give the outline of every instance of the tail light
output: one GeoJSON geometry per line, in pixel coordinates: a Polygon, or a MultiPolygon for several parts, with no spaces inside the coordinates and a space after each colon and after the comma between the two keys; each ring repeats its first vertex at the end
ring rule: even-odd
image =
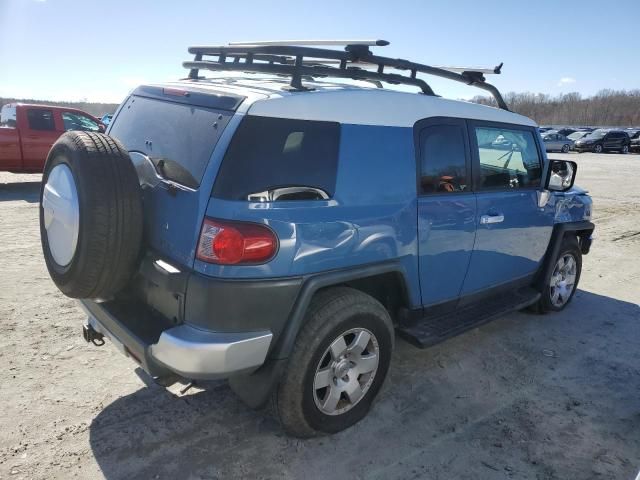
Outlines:
{"type": "Polygon", "coordinates": [[[197,259],[207,262],[226,265],[239,264],[262,263],[272,258],[276,252],[278,245],[278,240],[272,230],[262,225],[251,223],[221,221],[205,218],[201,232],[197,252],[197,259]]]}

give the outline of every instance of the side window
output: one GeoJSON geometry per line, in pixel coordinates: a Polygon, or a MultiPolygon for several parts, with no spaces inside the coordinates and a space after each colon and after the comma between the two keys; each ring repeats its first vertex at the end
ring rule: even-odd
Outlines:
{"type": "MultiPolygon", "coordinates": [[[[236,131],[223,160],[213,188],[213,197],[231,200],[246,200],[250,197],[259,197],[266,191],[290,187],[318,189],[331,198],[335,190],[338,164],[340,131],[340,124],[333,122],[287,119],[255,116],[246,116],[236,131]]],[[[278,198],[287,200],[318,199],[317,194],[311,194],[310,198],[301,194],[296,194],[278,198]]]]}
{"type": "Polygon", "coordinates": [[[480,167],[479,184],[479,189],[514,189],[526,187],[536,187],[540,185],[541,175],[541,163],[533,134],[527,130],[486,127],[476,127],[475,129],[480,167]]]}
{"type": "Polygon", "coordinates": [[[437,125],[427,127],[420,133],[420,149],[421,153],[420,164],[420,182],[422,194],[460,192],[468,190],[468,180],[466,160],[466,147],[464,137],[465,132],[462,127],[455,125],[437,125]]]}
{"type": "Polygon", "coordinates": [[[52,111],[44,109],[27,109],[27,117],[29,128],[33,130],[46,131],[55,131],[55,125],[52,111]]]}
{"type": "Polygon", "coordinates": [[[62,117],[65,131],[74,130],[97,132],[99,131],[99,126],[97,122],[88,117],[84,115],[73,112],[63,112],[62,117]]]}

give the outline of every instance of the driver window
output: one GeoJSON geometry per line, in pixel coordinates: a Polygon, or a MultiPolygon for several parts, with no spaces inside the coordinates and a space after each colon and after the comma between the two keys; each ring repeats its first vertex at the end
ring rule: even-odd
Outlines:
{"type": "Polygon", "coordinates": [[[425,128],[421,133],[420,143],[421,151],[421,193],[426,194],[432,194],[462,192],[468,190],[466,158],[466,145],[464,139],[464,130],[458,125],[438,125],[425,128]]]}
{"type": "Polygon", "coordinates": [[[533,134],[527,130],[481,127],[475,128],[480,166],[480,189],[514,189],[526,187],[536,187],[540,185],[541,175],[541,164],[533,134]]]}
{"type": "Polygon", "coordinates": [[[99,131],[99,125],[94,121],[88,117],[77,113],[69,112],[62,112],[62,118],[64,123],[64,127],[65,131],[74,130],[88,131],[97,132],[99,131]]]}

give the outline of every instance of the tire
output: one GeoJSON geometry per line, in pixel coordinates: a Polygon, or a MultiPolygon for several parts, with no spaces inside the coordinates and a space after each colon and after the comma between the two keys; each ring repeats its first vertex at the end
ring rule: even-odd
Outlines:
{"type": "Polygon", "coordinates": [[[593,151],[595,153],[601,153],[603,152],[603,148],[601,144],[600,146],[599,144],[594,146],[593,151]]]}
{"type": "Polygon", "coordinates": [[[563,146],[561,150],[562,153],[568,153],[570,149],[570,146],[567,144],[563,145],[563,146]]]}
{"type": "Polygon", "coordinates": [[[624,154],[628,154],[629,150],[629,147],[626,145],[625,144],[622,148],[621,153],[624,154]]]}
{"type": "Polygon", "coordinates": [[[142,199],[137,174],[126,150],[118,141],[106,135],[98,133],[71,131],[61,136],[50,151],[45,165],[40,196],[40,230],[43,252],[49,273],[56,286],[66,295],[73,298],[109,298],[126,284],[136,269],[142,241],[142,199]],[[71,231],[70,224],[75,224],[75,233],[64,233],[71,231]]]}
{"type": "MultiPolygon", "coordinates": [[[[307,312],[304,325],[297,338],[285,372],[272,397],[273,409],[287,434],[303,438],[341,431],[353,425],[366,416],[385,379],[390,363],[394,342],[394,330],[388,312],[377,300],[357,290],[345,287],[337,287],[318,292],[313,299],[307,312]],[[364,374],[359,374],[356,367],[339,380],[335,378],[346,360],[336,363],[328,349],[335,344],[338,351],[338,338],[343,338],[348,348],[354,348],[357,338],[366,338],[367,331],[371,336],[366,350],[360,358],[369,360],[367,364],[360,362],[361,370],[372,368],[372,353],[377,348],[377,367],[364,374]],[[330,392],[336,392],[343,388],[347,379],[350,385],[357,381],[363,395],[352,403],[346,392],[337,395],[338,401],[333,414],[327,414],[321,407],[329,404],[330,392]],[[316,389],[316,372],[327,372],[328,386],[316,389]],[[355,329],[355,333],[343,335],[355,329]],[[329,358],[328,365],[322,362],[329,358]]],[[[357,356],[351,356],[358,366],[357,356]]]]}
{"type": "MultiPolygon", "coordinates": [[[[534,309],[539,313],[543,313],[563,310],[571,301],[577,289],[580,277],[582,264],[582,254],[576,236],[568,236],[563,239],[558,255],[554,260],[554,268],[551,268],[545,279],[540,300],[535,304],[534,309]],[[554,301],[554,296],[558,289],[563,290],[558,285],[558,264],[562,258],[565,262],[568,257],[572,257],[575,264],[574,269],[569,269],[563,279],[570,278],[569,270],[573,276],[573,284],[571,284],[569,292],[565,290],[564,295],[559,295],[563,302],[554,301]]],[[[565,281],[565,286],[569,285],[569,281],[565,281]]]]}

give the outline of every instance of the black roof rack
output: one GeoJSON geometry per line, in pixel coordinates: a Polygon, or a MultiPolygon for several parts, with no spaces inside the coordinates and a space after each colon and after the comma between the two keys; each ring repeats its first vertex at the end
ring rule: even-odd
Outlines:
{"type": "Polygon", "coordinates": [[[476,69],[461,67],[436,67],[417,63],[402,59],[396,59],[375,55],[370,51],[369,46],[384,46],[390,43],[384,40],[362,41],[307,41],[238,43],[227,46],[191,46],[187,51],[195,56],[193,61],[184,62],[183,66],[190,70],[189,79],[198,79],[200,69],[219,71],[239,71],[255,73],[266,73],[291,77],[290,90],[310,90],[302,84],[303,78],[319,78],[328,77],[370,81],[380,86],[380,82],[417,86],[425,95],[436,95],[424,79],[416,77],[418,73],[428,74],[473,86],[489,92],[495,99],[499,108],[509,111],[507,105],[496,87],[486,82],[485,73],[501,74],[502,63],[493,69],[476,69]],[[317,47],[319,45],[344,46],[344,51],[317,47]],[[388,69],[400,70],[407,73],[389,73],[388,69]],[[214,59],[205,59],[205,57],[217,57],[214,59]]]}

